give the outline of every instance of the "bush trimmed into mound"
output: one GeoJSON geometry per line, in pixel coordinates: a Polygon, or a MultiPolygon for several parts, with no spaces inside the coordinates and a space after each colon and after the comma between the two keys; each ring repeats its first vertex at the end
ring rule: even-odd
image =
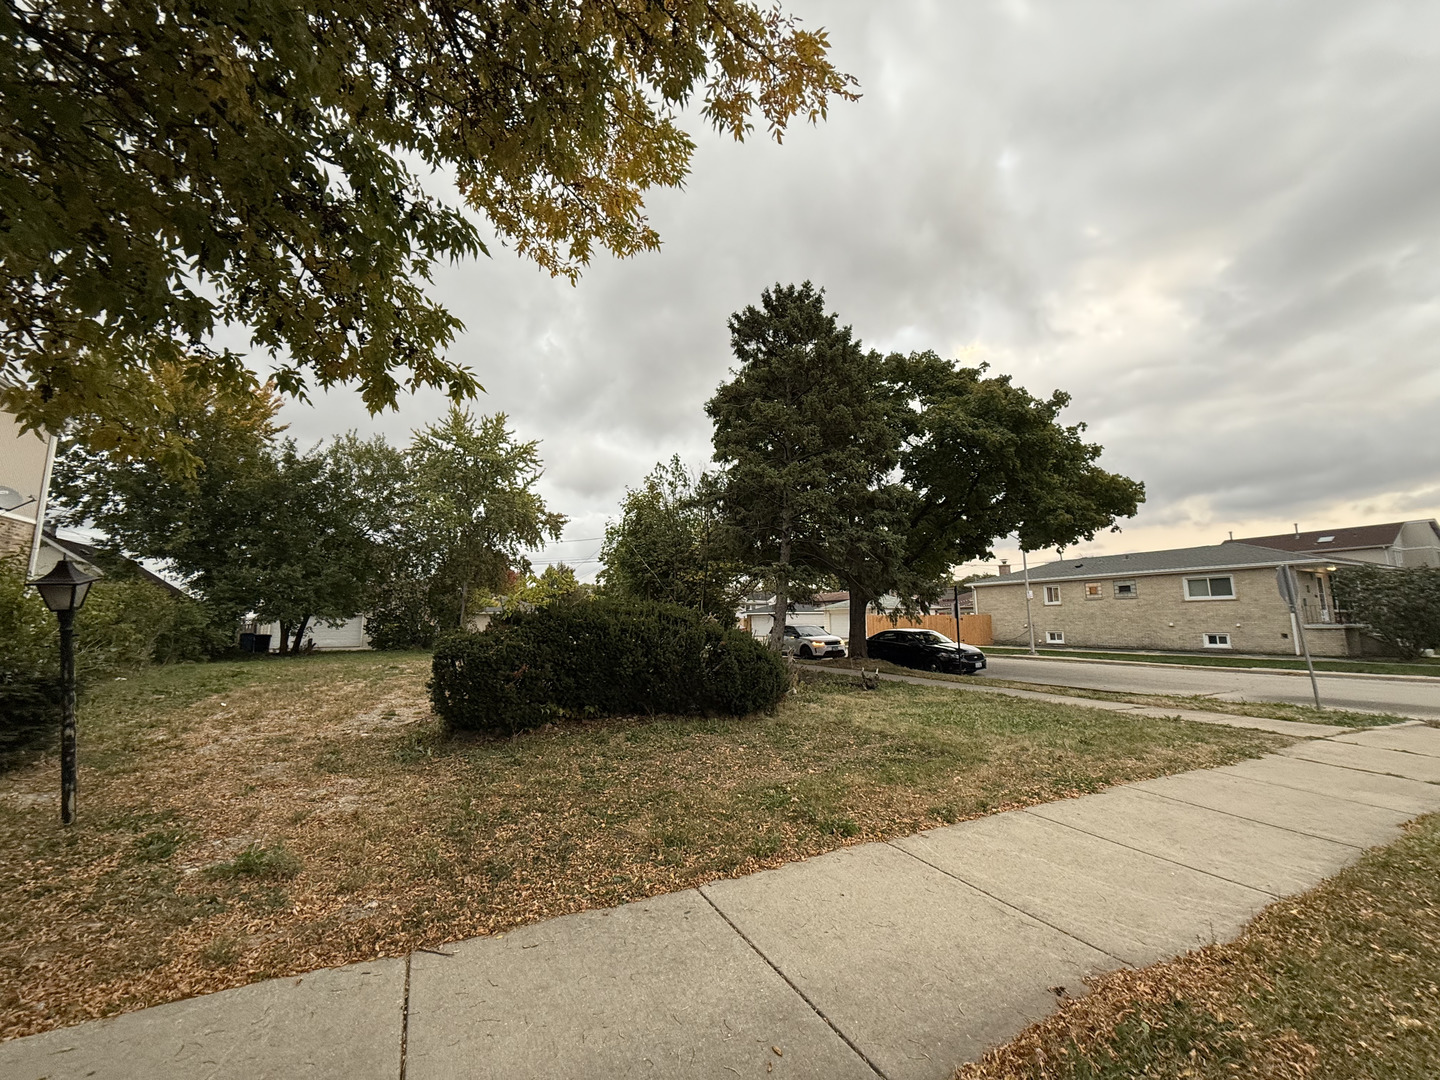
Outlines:
{"type": "Polygon", "coordinates": [[[689,609],[672,605],[634,605],[602,600],[575,604],[562,603],[498,619],[485,632],[450,635],[436,647],[430,691],[435,710],[450,729],[516,731],[566,717],[648,714],[712,714],[743,715],[775,707],[789,687],[788,673],[782,660],[743,631],[717,625],[689,609]]]}

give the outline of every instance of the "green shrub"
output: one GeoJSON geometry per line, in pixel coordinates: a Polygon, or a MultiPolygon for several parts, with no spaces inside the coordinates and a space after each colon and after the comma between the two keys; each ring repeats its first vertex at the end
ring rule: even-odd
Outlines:
{"type": "Polygon", "coordinates": [[[1337,605],[1346,610],[1401,657],[1414,658],[1427,648],[1440,648],[1440,568],[1422,567],[1395,569],[1376,567],[1352,567],[1338,570],[1332,578],[1337,605]]]}
{"type": "Polygon", "coordinates": [[[35,590],[25,587],[25,563],[22,557],[0,559],[0,742],[5,733],[47,721],[58,715],[59,695],[59,667],[57,622],[55,616],[47,610],[35,590]]]}
{"type": "Polygon", "coordinates": [[[498,619],[483,633],[454,634],[437,645],[430,688],[435,711],[451,729],[516,731],[564,717],[651,714],[746,714],[775,707],[789,686],[785,663],[745,632],[721,626],[690,610],[674,605],[633,605],[606,599],[582,604],[559,604],[498,619]]]}
{"type": "Polygon", "coordinates": [[[378,650],[401,650],[431,647],[437,635],[437,624],[431,612],[428,582],[415,578],[396,577],[381,584],[376,590],[366,616],[366,635],[372,647],[378,650]]]}
{"type": "MultiPolygon", "coordinates": [[[[215,628],[210,611],[199,603],[170,593],[148,582],[118,573],[95,582],[75,620],[76,675],[82,693],[87,683],[149,663],[202,659],[227,644],[228,628],[215,628]]],[[[27,731],[35,725],[47,726],[57,720],[59,704],[58,620],[46,608],[35,590],[26,586],[24,557],[0,558],[0,743],[7,732],[27,731]]]]}

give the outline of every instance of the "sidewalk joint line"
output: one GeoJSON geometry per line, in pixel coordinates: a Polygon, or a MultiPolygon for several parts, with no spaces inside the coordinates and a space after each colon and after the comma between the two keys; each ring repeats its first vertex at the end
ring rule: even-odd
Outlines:
{"type": "Polygon", "coordinates": [[[1159,792],[1141,788],[1132,788],[1139,794],[1162,798],[1183,805],[1215,812],[1241,820],[1282,830],[1297,835],[1323,840],[1352,848],[1358,851],[1367,850],[1365,846],[1306,831],[1261,820],[1159,792]]]}
{"type": "Polygon", "coordinates": [[[862,1051],[859,1046],[842,1031],[756,944],[700,887],[695,890],[722,919],[805,1003],[881,1080],[889,1080],[885,1073],[862,1051]]]}
{"type": "MultiPolygon", "coordinates": [[[[1319,791],[1293,783],[1285,783],[1275,779],[1263,779],[1245,774],[1229,774],[1251,782],[1309,794],[1316,794],[1357,805],[1378,809],[1392,810],[1401,813],[1412,813],[1410,811],[1379,803],[1343,795],[1319,791]]],[[[1263,761],[1272,758],[1285,757],[1293,761],[1299,761],[1310,764],[1343,769],[1345,767],[1309,759],[1292,757],[1287,755],[1268,755],[1264,758],[1248,759],[1252,761],[1263,761]]],[[[1388,774],[1371,774],[1384,776],[1388,779],[1405,780],[1416,783],[1427,783],[1424,781],[1414,781],[1409,778],[1392,776],[1388,774]]],[[[1413,812],[1412,817],[1432,812],[1423,809],[1413,812]]]]}
{"type": "MultiPolygon", "coordinates": [[[[1363,749],[1381,750],[1423,758],[1435,759],[1440,758],[1440,754],[1427,753],[1402,747],[1383,746],[1366,743],[1344,742],[1340,741],[1340,735],[1335,735],[1318,741],[1328,741],[1340,746],[1353,746],[1363,749]]],[[[1350,729],[1340,734],[1349,735],[1355,734],[1368,730],[1384,730],[1384,728],[1373,728],[1369,729],[1350,729]]]]}
{"type": "MultiPolygon", "coordinates": [[[[1226,877],[1213,871],[1200,868],[1115,839],[1072,824],[1037,814],[1031,815],[1051,823],[1151,857],[1161,861],[1166,862],[1278,899],[1287,894],[1276,893],[1258,886],[1226,877]]],[[[1033,808],[1022,808],[1020,812],[1031,813],[1033,808]]]]}
{"type": "Polygon", "coordinates": [[[400,1046],[400,1059],[399,1080],[406,1080],[407,1069],[409,1012],[410,1006],[411,972],[412,954],[407,953],[405,960],[405,969],[400,1046]]]}
{"type": "MultiPolygon", "coordinates": [[[[1315,764],[1327,765],[1352,771],[1395,779],[1407,780],[1420,783],[1435,785],[1433,781],[1422,780],[1396,773],[1386,772],[1374,769],[1361,768],[1357,766],[1301,757],[1297,754],[1282,755],[1293,759],[1306,761],[1315,764]]],[[[1378,749],[1373,747],[1367,747],[1360,744],[1362,749],[1378,749]]],[[[1426,755],[1413,755],[1419,757],[1426,757],[1426,755]]],[[[1341,745],[1358,745],[1356,744],[1337,744],[1341,745]]],[[[1295,744],[1301,746],[1306,744],[1295,744]]]]}
{"type": "Polygon", "coordinates": [[[990,898],[1003,906],[1044,925],[1073,940],[1114,960],[1122,966],[1133,970],[1134,966],[1130,962],[1108,950],[1081,937],[1072,931],[1065,929],[1030,911],[989,891],[977,884],[961,877],[957,874],[925,859],[913,852],[898,846],[893,841],[883,841],[889,846],[900,852],[990,898]]]}

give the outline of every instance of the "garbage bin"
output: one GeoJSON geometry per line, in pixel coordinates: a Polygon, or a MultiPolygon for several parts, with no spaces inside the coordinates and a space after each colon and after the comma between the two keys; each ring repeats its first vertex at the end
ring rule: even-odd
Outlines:
{"type": "Polygon", "coordinates": [[[272,635],[247,632],[242,632],[239,637],[239,646],[242,652],[265,654],[269,652],[272,635]]]}

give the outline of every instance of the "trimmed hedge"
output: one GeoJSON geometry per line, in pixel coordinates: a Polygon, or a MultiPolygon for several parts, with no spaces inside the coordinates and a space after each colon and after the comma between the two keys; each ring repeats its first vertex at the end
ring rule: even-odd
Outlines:
{"type": "Polygon", "coordinates": [[[743,715],[775,707],[789,688],[788,672],[782,660],[743,631],[718,625],[693,611],[674,605],[637,605],[602,599],[583,603],[564,603],[498,618],[485,632],[450,635],[436,647],[430,691],[435,711],[452,730],[521,730],[568,717],[650,714],[706,715],[743,715]]]}

